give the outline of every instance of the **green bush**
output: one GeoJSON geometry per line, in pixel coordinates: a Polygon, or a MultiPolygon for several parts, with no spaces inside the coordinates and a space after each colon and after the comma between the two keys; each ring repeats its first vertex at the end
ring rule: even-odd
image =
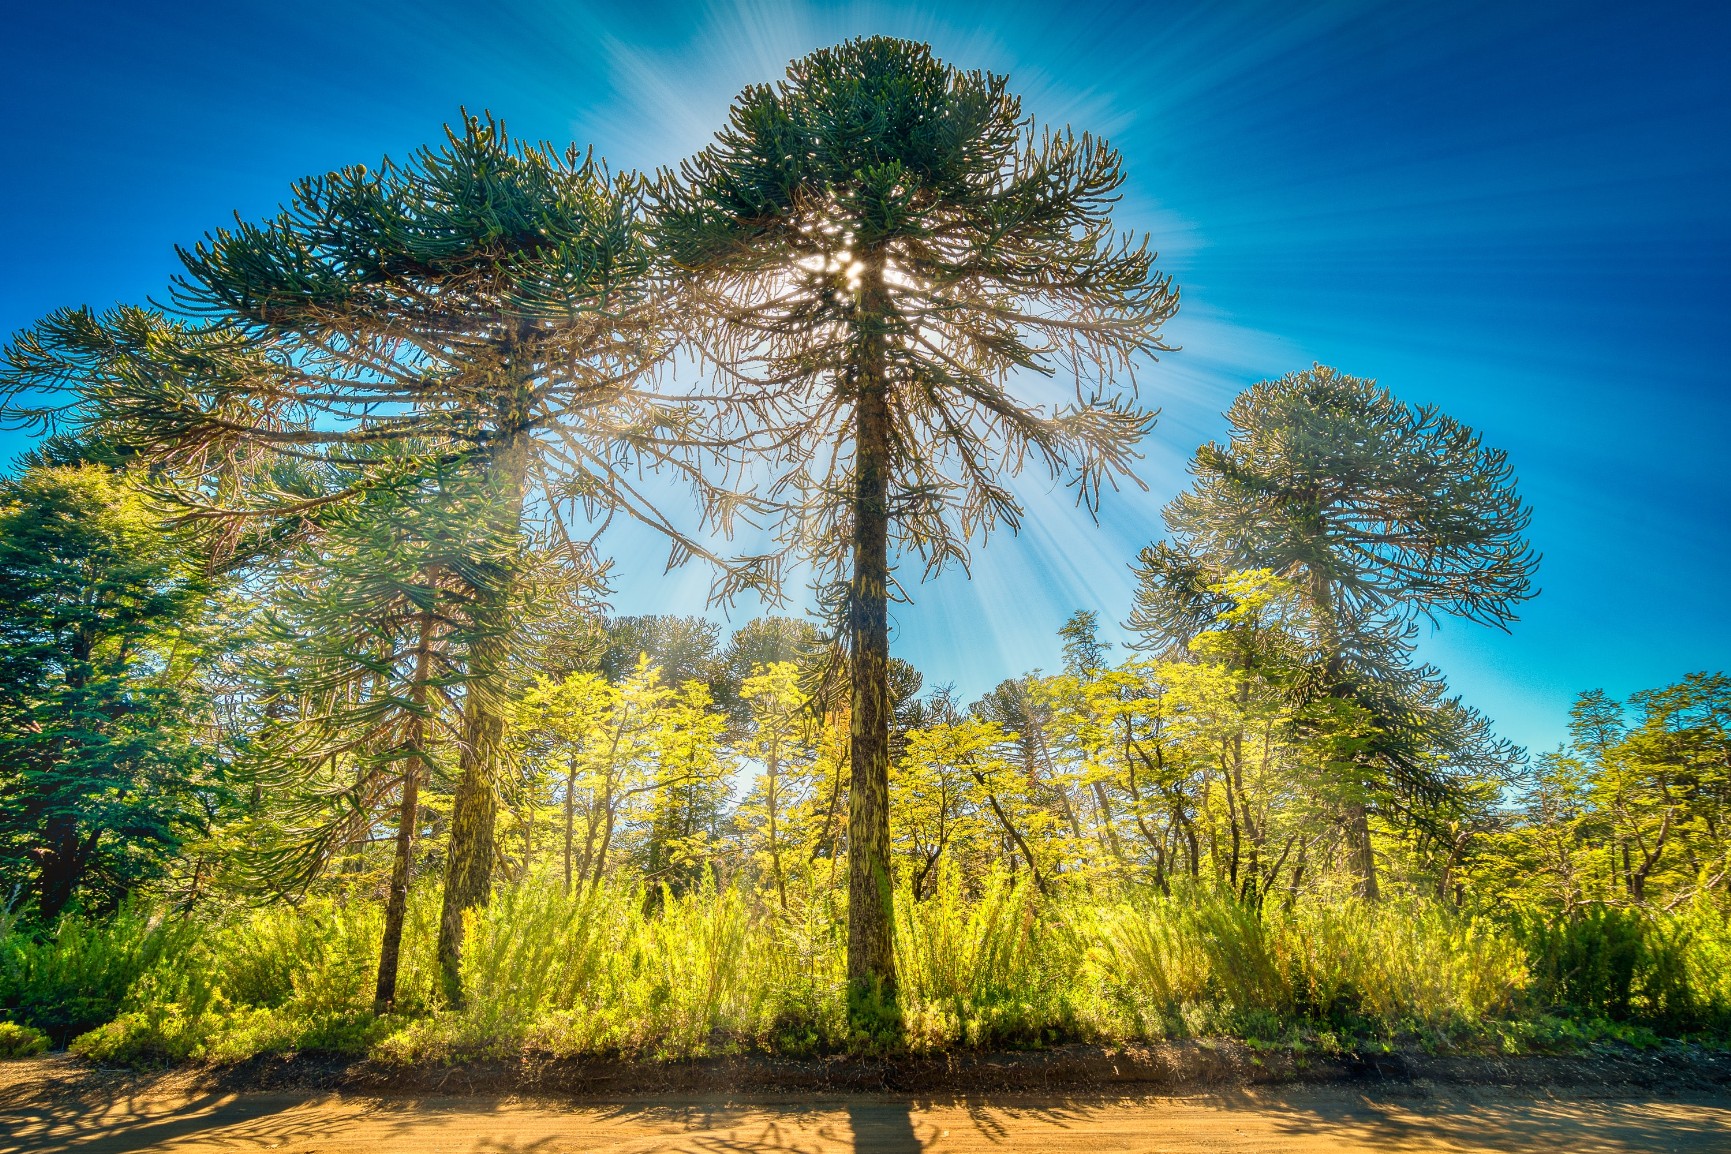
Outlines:
{"type": "Polygon", "coordinates": [[[0,1059],[14,1059],[28,1057],[44,1052],[50,1048],[50,1038],[40,1030],[10,1022],[0,1022],[0,1059]]]}
{"type": "Polygon", "coordinates": [[[1087,955],[1092,925],[1082,904],[1045,901],[1030,881],[991,877],[976,898],[965,896],[958,876],[945,873],[932,897],[916,904],[906,892],[898,900],[897,961],[906,1016],[906,1041],[917,1048],[938,1048],[950,1045],[1026,1047],[1090,1036],[1098,1027],[1100,981],[1088,966],[1087,955]]]}
{"type": "Polygon", "coordinates": [[[1671,1033],[1731,1032],[1731,921],[1726,912],[1701,898],[1673,913],[1663,914],[1601,906],[1590,906],[1565,919],[1529,919],[1520,925],[1532,962],[1535,991],[1544,1008],[1559,1015],[1601,1016],[1612,1021],[1645,1025],[1671,1033]]]}
{"type": "Polygon", "coordinates": [[[153,967],[175,959],[195,943],[201,928],[185,919],[152,919],[130,908],[105,921],[97,922],[74,916],[61,917],[50,929],[33,933],[14,925],[0,939],[0,1007],[10,1019],[43,1031],[58,1045],[64,1045],[74,1036],[112,1019],[139,978],[153,967]]]}
{"type": "Polygon", "coordinates": [[[1170,896],[1140,893],[1110,912],[1103,923],[1101,943],[1117,989],[1147,1033],[1186,1029],[1191,1021],[1234,1025],[1255,1021],[1264,1032],[1275,1022],[1388,1028],[1469,1026],[1510,1011],[1527,980],[1525,957],[1517,941],[1486,921],[1468,918],[1438,905],[1414,902],[1302,904],[1290,912],[1261,910],[1227,895],[1199,890],[1170,896]]]}

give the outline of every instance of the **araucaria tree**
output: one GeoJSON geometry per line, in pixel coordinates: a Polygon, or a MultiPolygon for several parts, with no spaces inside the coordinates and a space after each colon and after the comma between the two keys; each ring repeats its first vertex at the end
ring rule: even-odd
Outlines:
{"type": "MultiPolygon", "coordinates": [[[[187,271],[174,292],[182,321],[139,309],[57,312],[9,347],[0,371],[13,419],[72,420],[191,477],[196,501],[218,495],[230,507],[204,513],[307,517],[372,485],[360,447],[387,442],[422,445],[429,459],[462,461],[479,478],[488,537],[518,542],[529,529],[525,509],[551,511],[550,527],[582,566],[592,561],[557,513],[573,509],[589,523],[626,512],[670,533],[677,561],[702,547],[679,533],[634,484],[625,464],[668,468],[702,485],[687,409],[645,387],[662,347],[634,176],[613,176],[582,152],[516,144],[493,120],[467,117],[440,147],[419,150],[408,163],[353,167],[299,181],[279,216],[218,231],[183,257],[187,271]],[[283,492],[269,466],[273,459],[323,457],[360,470],[354,485],[337,492],[283,492]]],[[[455,997],[464,911],[487,900],[494,857],[495,781],[508,701],[509,616],[519,565],[506,563],[472,601],[475,632],[464,675],[461,767],[452,823],[440,947],[448,988],[455,997]]],[[[724,516],[728,506],[719,495],[706,511],[724,516]]]]}
{"type": "Polygon", "coordinates": [[[276,645],[267,649],[256,689],[267,720],[249,757],[255,778],[289,801],[248,840],[254,878],[273,891],[295,893],[312,884],[332,861],[371,834],[394,807],[396,832],[375,998],[378,1013],[393,1005],[420,813],[419,792],[431,782],[446,750],[461,747],[457,697],[464,679],[465,658],[478,641],[472,609],[517,558],[517,541],[484,537],[490,518],[476,514],[477,480],[455,465],[413,470],[392,483],[381,483],[325,514],[317,540],[303,547],[272,583],[269,618],[276,645]]]}
{"type": "Polygon", "coordinates": [[[782,529],[789,554],[812,562],[821,581],[846,581],[843,609],[851,688],[848,975],[856,999],[894,997],[888,786],[890,720],[888,611],[894,558],[916,554],[929,574],[967,558],[969,545],[1001,523],[1015,529],[1023,512],[1004,480],[1033,461],[1054,476],[1068,475],[1091,511],[1104,486],[1127,474],[1155,417],[1136,403],[1134,364],[1161,349],[1160,327],[1177,309],[1177,296],[1145,243],[1114,233],[1110,213],[1125,179],[1119,155],[1096,137],[1036,131],[1002,77],[947,67],[922,44],[872,37],[817,52],[791,65],[784,82],[745,89],[714,143],[657,183],[656,244],[685,280],[696,348],[749,402],[761,445],[779,450],[778,472],[764,490],[786,502],[782,529]]]}
{"type": "Polygon", "coordinates": [[[1168,505],[1164,518],[1176,541],[1143,549],[1137,568],[1141,585],[1129,626],[1155,642],[1184,642],[1231,605],[1212,591],[1222,572],[1266,568],[1294,585],[1308,605],[1318,654],[1303,694],[1313,702],[1362,710],[1373,735],[1349,772],[1345,817],[1363,893],[1378,891],[1366,809],[1379,777],[1412,794],[1435,787],[1434,771],[1464,757],[1507,762],[1512,750],[1490,739],[1481,718],[1442,698],[1440,677],[1410,661],[1417,619],[1450,615],[1505,628],[1528,597],[1537,560],[1524,536],[1531,514],[1519,497],[1506,453],[1484,446],[1478,433],[1432,407],[1407,406],[1375,383],[1320,366],[1246,389],[1228,410],[1230,440],[1200,447],[1190,467],[1195,482],[1168,505]]]}

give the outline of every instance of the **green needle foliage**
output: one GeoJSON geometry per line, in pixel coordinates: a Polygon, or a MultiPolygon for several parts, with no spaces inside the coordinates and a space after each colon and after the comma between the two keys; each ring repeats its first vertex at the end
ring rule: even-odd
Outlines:
{"type": "Polygon", "coordinates": [[[290,804],[272,813],[252,847],[253,867],[273,892],[302,893],[335,858],[370,835],[395,794],[395,851],[387,904],[376,999],[381,1010],[394,1000],[399,949],[411,875],[420,791],[443,766],[433,751],[458,749],[468,657],[482,638],[484,591],[503,585],[519,558],[516,538],[483,536],[494,524],[479,505],[486,497],[475,477],[457,463],[429,467],[410,456],[400,467],[414,467],[392,483],[377,482],[323,519],[322,532],[278,581],[270,614],[280,667],[267,671],[260,687],[265,716],[280,715],[259,740],[254,772],[290,804]]]}
{"type": "Polygon", "coordinates": [[[1232,432],[1228,444],[1206,444],[1195,454],[1192,488],[1172,501],[1167,526],[1204,555],[1241,567],[1268,567],[1284,575],[1302,574],[1331,621],[1343,622],[1382,616],[1449,615],[1502,627],[1515,619],[1518,605],[1535,594],[1530,582],[1539,560],[1523,537],[1532,513],[1520,500],[1506,452],[1484,446],[1478,433],[1431,406],[1409,407],[1372,382],[1320,366],[1250,387],[1226,413],[1232,432]]]}
{"type": "Polygon", "coordinates": [[[895,979],[887,798],[891,715],[887,617],[893,555],[918,554],[929,573],[967,559],[969,542],[1023,514],[1003,480],[1032,462],[1073,480],[1083,504],[1095,509],[1103,486],[1127,474],[1154,415],[1136,406],[1133,370],[1137,359],[1163,348],[1158,331],[1178,305],[1146,245],[1113,233],[1110,212],[1125,178],[1118,154],[1092,136],[1035,131],[1001,77],[947,67],[922,44],[872,37],[815,53],[792,64],[783,82],[745,89],[714,143],[657,183],[657,245],[684,278],[696,348],[742,394],[758,445],[779,451],[778,471],[765,490],[786,502],[781,532],[790,554],[813,563],[822,580],[846,579],[845,612],[852,698],[849,977],[861,994],[893,995],[895,979]]]}
{"type": "MultiPolygon", "coordinates": [[[[156,460],[190,471],[202,487],[188,499],[213,518],[309,516],[378,484],[363,447],[419,445],[428,463],[466,458],[485,488],[486,535],[520,539],[532,493],[577,565],[599,564],[562,514],[579,512],[593,524],[621,512],[650,523],[673,538],[673,563],[705,549],[656,509],[625,465],[666,468],[698,484],[706,514],[725,526],[734,499],[703,481],[704,446],[687,407],[648,390],[648,375],[663,351],[660,314],[638,219],[638,180],[610,174],[588,155],[518,144],[491,118],[466,117],[440,147],[421,149],[408,163],[348,168],[297,182],[289,204],[273,219],[219,230],[182,256],[187,270],[173,291],[182,321],[135,309],[57,313],[12,343],[0,372],[14,421],[79,421],[156,460]],[[284,492],[267,463],[281,457],[327,459],[359,471],[354,483],[336,492],[284,492]]],[[[485,900],[492,870],[495,787],[507,699],[508,622],[518,567],[505,565],[474,603],[481,637],[467,652],[462,777],[453,825],[442,952],[454,983],[464,910],[485,900]]],[[[729,571],[728,589],[757,580],[748,566],[729,571]]]]}
{"type": "Polygon", "coordinates": [[[391,1061],[890,1051],[1220,1035],[1334,1053],[1366,1043],[1493,1048],[1731,1038],[1731,679],[1705,671],[1619,701],[1595,690],[1577,701],[1569,743],[1531,766],[1415,654],[1423,621],[1513,622],[1537,565],[1510,461],[1461,423],[1322,365],[1253,387],[1231,407],[1231,436],[1196,453],[1192,486],[1166,508],[1168,539],[1141,551],[1129,653],[1103,641],[1092,610],[1058,629],[1059,673],[999,671],[971,704],[887,651],[898,565],[938,572],[1026,513],[1012,486],[1024,469],[1067,480],[1088,512],[1131,471],[1152,421],[1135,384],[1178,300],[1145,243],[1113,232],[1121,159],[1095,137],[1037,130],[1001,77],[949,68],[920,45],[878,37],[815,53],[740,97],[712,146],[649,184],[470,117],[409,159],[303,179],[272,218],[215,231],[187,252],[167,309],[63,310],[0,352],[0,422],[59,433],[0,485],[0,1056],[64,1045],[91,1059],[145,1063],[332,1051],[391,1061]],[[833,627],[762,617],[731,634],[700,615],[606,616],[598,533],[624,515],[717,565],[713,597],[781,593],[787,567],[809,567],[833,627]],[[711,551],[742,516],[769,529],[773,556],[722,559],[711,551]],[[689,525],[659,503],[684,484],[696,495],[689,525]]]}
{"type": "Polygon", "coordinates": [[[42,464],[0,484],[0,880],[11,906],[27,889],[41,919],[51,920],[75,900],[94,911],[114,908],[133,888],[159,874],[186,837],[199,831],[204,814],[198,796],[222,790],[219,774],[196,739],[204,714],[196,691],[188,691],[186,659],[196,642],[207,584],[123,476],[101,466],[42,464]]]}
{"type": "Polygon", "coordinates": [[[1149,546],[1138,557],[1139,591],[1128,625],[1153,645],[1184,645],[1233,604],[1217,594],[1219,576],[1236,569],[1266,569],[1296,584],[1309,610],[1316,661],[1301,695],[1315,704],[1311,722],[1357,737],[1340,746],[1349,779],[1344,811],[1357,847],[1362,892],[1375,897],[1377,886],[1367,813],[1374,794],[1396,801],[1373,777],[1391,779],[1413,799],[1446,798],[1449,771],[1510,767],[1520,752],[1490,736],[1485,720],[1448,697],[1435,670],[1410,663],[1416,618],[1452,615],[1505,628],[1528,597],[1538,560],[1524,537],[1532,513],[1520,500],[1506,452],[1485,447],[1477,433],[1433,407],[1409,407],[1372,382],[1320,366],[1252,386],[1229,408],[1230,441],[1201,446],[1192,462],[1193,485],[1169,504],[1164,518],[1176,541],[1149,546]]]}
{"type": "MultiPolygon", "coordinates": [[[[514,145],[496,122],[467,118],[441,149],[423,149],[409,165],[349,169],[300,182],[290,207],[270,223],[221,231],[188,255],[179,303],[281,341],[306,370],[289,402],[338,421],[335,442],[430,439],[472,451],[484,485],[486,531],[508,541],[520,538],[530,482],[607,506],[630,505],[613,482],[613,464],[622,441],[654,442],[646,432],[664,421],[663,408],[632,387],[655,355],[632,181],[610,177],[587,156],[514,145]]],[[[498,768],[507,703],[508,617],[515,598],[513,565],[505,565],[474,604],[479,635],[469,648],[461,772],[452,824],[441,947],[454,986],[464,910],[485,901],[491,882],[498,768]]]]}

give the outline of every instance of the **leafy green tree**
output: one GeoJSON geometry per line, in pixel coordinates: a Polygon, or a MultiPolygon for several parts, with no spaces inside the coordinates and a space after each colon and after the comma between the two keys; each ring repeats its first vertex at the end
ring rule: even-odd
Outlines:
{"type": "Polygon", "coordinates": [[[731,795],[729,777],[735,765],[722,746],[728,718],[716,709],[707,683],[689,679],[671,693],[656,717],[655,750],[655,784],[651,799],[651,814],[642,856],[642,875],[656,885],[654,901],[664,888],[677,896],[698,885],[717,857],[721,823],[731,795]]]}
{"type": "Polygon", "coordinates": [[[1657,889],[1676,899],[1695,892],[1726,889],[1731,872],[1731,834],[1725,820],[1731,809],[1731,676],[1698,672],[1673,685],[1633,694],[1625,707],[1598,690],[1581,696],[1571,713],[1572,756],[1586,765],[1591,799],[1602,824],[1606,876],[1617,877],[1628,902],[1646,904],[1657,889]]]}
{"type": "Polygon", "coordinates": [[[1489,848],[1462,870],[1464,887],[1479,899],[1561,912],[1572,922],[1603,906],[1634,906],[1657,912],[1693,903],[1722,901],[1731,891],[1731,682],[1727,674],[1700,672],[1667,686],[1637,692],[1620,701],[1599,689],[1580,694],[1570,712],[1570,741],[1536,759],[1514,809],[1489,839],[1489,848]]]}
{"type": "Polygon", "coordinates": [[[1138,559],[1139,597],[1130,622],[1149,646],[1172,645],[1194,635],[1232,603],[1209,589],[1233,569],[1266,569],[1294,584],[1307,604],[1318,656],[1302,696],[1318,705],[1318,717],[1342,720],[1326,699],[1367,710],[1376,732],[1347,775],[1345,809],[1363,892],[1374,897],[1377,885],[1368,814],[1379,799],[1413,805],[1447,796],[1446,770],[1452,761],[1507,768],[1520,754],[1491,737],[1484,720],[1447,696],[1435,671],[1410,662],[1417,619],[1452,615],[1505,628],[1528,596],[1538,559],[1524,537],[1531,511],[1520,501],[1506,453],[1484,446],[1479,434],[1432,407],[1409,407],[1372,382],[1319,366],[1247,389],[1228,410],[1230,440],[1201,447],[1191,465],[1194,483],[1168,505],[1164,520],[1176,540],[1144,550],[1138,559]]]}
{"type": "Polygon", "coordinates": [[[656,668],[641,657],[632,674],[615,685],[597,673],[572,673],[559,680],[544,678],[528,691],[518,707],[516,730],[525,756],[552,764],[561,771],[567,886],[574,879],[598,887],[610,871],[621,840],[643,821],[649,800],[661,784],[657,764],[664,745],[664,715],[676,692],[663,684],[656,668]],[[575,829],[580,820],[584,829],[580,851],[576,846],[575,829]]]}
{"type": "Polygon", "coordinates": [[[916,553],[930,572],[966,559],[969,541],[1023,515],[1002,479],[1033,460],[1056,476],[1068,471],[1091,509],[1102,485],[1125,473],[1153,420],[1121,387],[1137,358],[1160,349],[1159,329],[1178,303],[1146,247],[1113,234],[1110,212],[1124,178],[1118,154],[1092,136],[1034,132],[1003,77],[947,67],[922,44],[871,37],[817,52],[792,64],[783,82],[742,92],[715,142],[657,185],[657,245],[685,276],[700,352],[739,383],[763,443],[789,450],[768,491],[792,499],[784,527],[790,555],[811,560],[825,579],[847,579],[843,608],[851,678],[849,981],[855,990],[894,994],[888,794],[891,715],[887,605],[892,591],[892,555],[916,553]],[[1075,398],[1066,404],[1044,377],[1072,377],[1075,398]]]}
{"type": "Polygon", "coordinates": [[[1042,877],[1030,849],[1018,859],[1018,848],[1027,846],[1013,801],[1006,801],[1006,784],[1016,799],[1022,795],[1018,779],[1008,771],[1008,737],[995,722],[970,716],[950,718],[910,731],[892,778],[896,842],[909,861],[909,887],[915,902],[930,897],[949,863],[978,875],[986,870],[985,864],[1006,857],[1013,867],[1019,860],[1033,865],[1033,877],[1042,877]],[[1011,848],[1007,856],[997,851],[1005,844],[1011,848]]]}
{"type": "Polygon", "coordinates": [[[32,892],[38,917],[51,920],[76,899],[92,909],[111,908],[142,882],[159,875],[186,835],[200,831],[205,813],[199,795],[221,795],[223,780],[199,746],[199,727],[210,719],[192,672],[207,644],[198,627],[209,585],[125,476],[98,465],[42,465],[0,485],[0,877],[32,892]]]}
{"type": "Polygon", "coordinates": [[[749,724],[736,749],[740,756],[762,768],[752,788],[742,800],[738,814],[748,832],[748,839],[760,867],[767,867],[782,912],[788,912],[788,877],[792,858],[804,839],[792,829],[794,815],[811,802],[813,771],[818,754],[808,737],[813,724],[798,665],[789,660],[756,665],[756,672],[741,685],[740,698],[749,711],[749,724]]]}
{"type": "Polygon", "coordinates": [[[531,780],[551,779],[553,800],[561,807],[563,888],[569,894],[586,876],[600,817],[584,795],[595,776],[611,781],[610,775],[594,775],[597,755],[603,744],[611,742],[615,753],[624,731],[610,731],[604,721],[617,712],[619,691],[596,673],[571,673],[558,680],[543,678],[526,691],[518,703],[512,731],[520,759],[526,762],[531,780]],[[577,822],[581,811],[585,824],[585,848],[580,859],[576,852],[577,822]]]}

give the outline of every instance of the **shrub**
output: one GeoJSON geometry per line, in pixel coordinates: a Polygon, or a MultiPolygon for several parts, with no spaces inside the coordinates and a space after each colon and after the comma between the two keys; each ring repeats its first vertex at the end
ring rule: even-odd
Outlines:
{"type": "Polygon", "coordinates": [[[1731,1031],[1731,916],[1702,897],[1673,913],[1661,914],[1603,906],[1591,906],[1565,919],[1529,918],[1520,925],[1532,959],[1535,991],[1543,1007],[1557,1014],[1601,1016],[1615,1022],[1637,1023],[1674,1033],[1731,1031]]]}
{"type": "Polygon", "coordinates": [[[1094,986],[1086,972],[1087,931],[1065,919],[1066,908],[1044,901],[1030,882],[997,876],[988,879],[981,894],[971,901],[963,895],[959,877],[946,872],[932,897],[916,904],[905,891],[898,903],[897,959],[910,1044],[927,1049],[952,1044],[1026,1046],[1061,1040],[1085,1033],[1084,1021],[1094,986]]]}
{"type": "Polygon", "coordinates": [[[42,1031],[10,1022],[0,1022],[0,1059],[14,1059],[28,1057],[44,1052],[50,1048],[50,1039],[42,1031]]]}
{"type": "Polygon", "coordinates": [[[151,919],[136,909],[127,909],[101,923],[74,916],[61,917],[51,928],[32,934],[13,926],[0,940],[0,1006],[12,1020],[41,1030],[60,1046],[76,1035],[114,1018],[134,983],[148,970],[183,953],[197,940],[198,927],[184,919],[151,919]]]}

